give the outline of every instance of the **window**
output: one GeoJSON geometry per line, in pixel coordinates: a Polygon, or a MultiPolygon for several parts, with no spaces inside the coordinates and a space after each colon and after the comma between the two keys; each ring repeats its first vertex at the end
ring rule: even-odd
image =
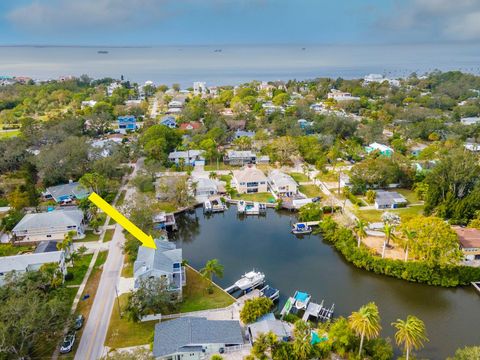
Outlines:
{"type": "Polygon", "coordinates": [[[46,235],[47,238],[51,238],[51,235],[46,235]]]}
{"type": "Polygon", "coordinates": [[[247,187],[256,187],[258,186],[258,182],[247,182],[247,187]]]}

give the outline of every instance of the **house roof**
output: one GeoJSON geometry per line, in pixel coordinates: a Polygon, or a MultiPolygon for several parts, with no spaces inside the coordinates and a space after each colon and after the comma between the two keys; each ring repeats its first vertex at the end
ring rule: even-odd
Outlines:
{"type": "Polygon", "coordinates": [[[175,243],[169,241],[163,238],[155,239],[155,243],[158,249],[154,249],[140,245],[138,252],[137,259],[134,264],[134,274],[136,278],[147,271],[154,270],[170,273],[173,271],[173,263],[182,263],[182,249],[177,249],[175,243]]]}
{"type": "Polygon", "coordinates": [[[379,205],[388,205],[401,203],[405,203],[407,202],[406,198],[402,195],[396,192],[392,191],[376,191],[376,195],[375,202],[379,205]]]}
{"type": "Polygon", "coordinates": [[[13,271],[26,271],[30,266],[40,265],[48,263],[58,263],[62,259],[64,252],[62,251],[56,251],[54,252],[36,253],[19,255],[3,257],[0,257],[0,273],[3,273],[13,271]]]}
{"type": "Polygon", "coordinates": [[[275,169],[269,172],[269,178],[277,187],[280,186],[291,186],[296,187],[297,185],[296,181],[289,175],[277,169],[275,169]]]}
{"type": "Polygon", "coordinates": [[[77,181],[50,187],[47,188],[46,191],[48,193],[52,196],[55,201],[60,201],[62,197],[68,196],[70,197],[74,197],[78,199],[82,199],[86,197],[90,194],[90,191],[82,186],[77,181]]]}
{"type": "Polygon", "coordinates": [[[255,132],[254,131],[236,130],[235,135],[233,135],[237,138],[242,137],[246,137],[253,138],[255,136],[255,132]]]}
{"type": "Polygon", "coordinates": [[[268,179],[267,178],[262,171],[254,167],[247,167],[241,170],[235,170],[233,171],[233,175],[237,182],[254,182],[265,181],[268,179]]]}
{"type": "Polygon", "coordinates": [[[232,150],[228,150],[227,152],[227,156],[229,159],[242,158],[247,158],[256,157],[256,154],[249,150],[240,151],[232,150]]]}
{"type": "Polygon", "coordinates": [[[453,229],[457,234],[462,248],[480,248],[480,230],[473,228],[467,228],[459,227],[455,226],[457,227],[452,227],[453,229]]]}
{"type": "Polygon", "coordinates": [[[200,122],[196,121],[191,121],[193,122],[181,123],[179,126],[180,129],[183,130],[194,130],[199,129],[203,126],[202,125],[200,122]]]}
{"type": "Polygon", "coordinates": [[[261,333],[267,333],[271,331],[281,339],[293,336],[292,335],[293,329],[292,325],[286,322],[279,320],[275,319],[274,314],[266,314],[270,316],[264,316],[256,322],[248,326],[251,335],[254,341],[261,333]]]}
{"type": "Polygon", "coordinates": [[[201,346],[209,344],[219,344],[240,345],[244,343],[240,323],[235,320],[207,320],[206,318],[192,317],[184,317],[156,324],[154,337],[153,354],[155,358],[179,352],[186,352],[194,347],[194,351],[201,351],[201,346]]]}
{"type": "Polygon", "coordinates": [[[74,210],[55,210],[50,212],[26,214],[15,227],[12,231],[14,233],[18,232],[20,233],[24,232],[33,233],[36,231],[54,229],[64,229],[69,226],[80,226],[83,219],[83,211],[76,209],[74,210]]]}
{"type": "Polygon", "coordinates": [[[190,158],[192,158],[203,155],[205,151],[203,150],[191,150],[187,151],[175,151],[170,153],[168,157],[170,159],[178,159],[182,158],[185,159],[189,157],[190,158]]]}
{"type": "Polygon", "coordinates": [[[207,178],[192,178],[192,181],[196,183],[196,190],[203,190],[208,189],[215,190],[215,192],[218,188],[217,182],[215,180],[207,178]]]}
{"type": "Polygon", "coordinates": [[[375,150],[378,150],[383,152],[388,151],[393,152],[393,149],[385,145],[374,142],[369,145],[369,148],[371,148],[375,150]]]}
{"type": "Polygon", "coordinates": [[[135,116],[129,115],[127,116],[120,116],[117,118],[118,122],[136,122],[136,120],[135,116]]]}

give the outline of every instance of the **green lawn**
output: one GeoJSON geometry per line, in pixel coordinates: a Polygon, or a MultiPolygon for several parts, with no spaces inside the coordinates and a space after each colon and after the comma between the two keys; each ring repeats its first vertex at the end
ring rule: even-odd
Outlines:
{"type": "Polygon", "coordinates": [[[328,171],[327,173],[320,172],[317,176],[318,179],[325,182],[338,182],[338,175],[337,173],[332,171],[328,171]]]}
{"type": "Polygon", "coordinates": [[[236,200],[241,200],[258,202],[262,202],[267,203],[272,201],[274,202],[275,200],[271,193],[253,193],[249,194],[237,194],[232,198],[236,200]]]}
{"type": "Polygon", "coordinates": [[[107,229],[105,233],[105,235],[103,241],[104,242],[108,242],[112,240],[114,232],[115,232],[115,229],[107,229]]]}
{"type": "Polygon", "coordinates": [[[126,193],[126,190],[122,190],[122,192],[121,192],[117,201],[116,204],[117,207],[122,206],[124,202],[126,193]]]}
{"type": "Polygon", "coordinates": [[[183,300],[180,306],[180,312],[187,312],[205,310],[209,309],[226,307],[232,304],[234,300],[231,296],[222,290],[215,286],[211,295],[206,290],[210,283],[209,280],[204,278],[197,272],[188,266],[186,269],[187,284],[184,288],[183,296],[183,300]]]}
{"type": "Polygon", "coordinates": [[[33,246],[15,246],[11,244],[0,244],[0,257],[5,256],[11,256],[33,251],[35,247],[33,246]]]}
{"type": "MultiPolygon", "coordinates": [[[[180,306],[180,312],[188,312],[229,306],[234,302],[233,298],[222,290],[214,286],[213,294],[208,294],[206,290],[210,282],[188,266],[186,270],[187,276],[187,284],[184,288],[183,301],[180,306]]],[[[117,348],[142,345],[147,344],[152,341],[154,327],[157,321],[135,323],[130,321],[124,317],[120,319],[118,305],[116,300],[111,317],[105,345],[113,348],[117,348]]],[[[122,294],[119,299],[122,310],[127,304],[128,294],[122,294]]]]}
{"type": "Polygon", "coordinates": [[[241,167],[239,166],[233,166],[225,164],[221,162],[219,162],[218,167],[217,169],[217,163],[205,165],[204,168],[205,171],[209,171],[226,170],[231,170],[238,169],[241,167]]]}
{"type": "Polygon", "coordinates": [[[314,185],[300,185],[299,187],[299,191],[306,195],[307,197],[311,198],[318,197],[322,195],[322,192],[318,186],[314,185]]]}
{"type": "Polygon", "coordinates": [[[395,189],[392,191],[395,191],[399,193],[405,197],[410,204],[415,204],[421,202],[421,201],[417,196],[414,191],[407,189],[395,189]]]}
{"type": "Polygon", "coordinates": [[[81,242],[85,242],[98,241],[100,236],[99,234],[94,234],[92,230],[87,230],[85,233],[86,236],[82,239],[78,240],[81,242]]]}
{"type": "Polygon", "coordinates": [[[74,262],[74,266],[68,268],[68,272],[72,274],[73,274],[73,278],[64,282],[67,285],[80,285],[88,269],[90,263],[93,256],[93,254],[86,254],[79,259],[74,262]]]}
{"type": "MultiPolygon", "coordinates": [[[[423,214],[424,205],[419,205],[417,206],[412,206],[404,208],[393,210],[388,210],[390,212],[397,214],[404,220],[405,220],[413,216],[423,214]]],[[[386,210],[359,210],[355,212],[358,217],[365,220],[369,222],[381,222],[381,216],[386,210]]]]}
{"type": "Polygon", "coordinates": [[[293,173],[289,173],[289,174],[295,181],[299,183],[302,182],[308,182],[311,180],[305,174],[296,172],[291,172],[293,173]]]}
{"type": "Polygon", "coordinates": [[[168,213],[174,212],[178,210],[176,205],[174,203],[168,202],[157,202],[154,207],[160,211],[164,211],[168,213]]]}

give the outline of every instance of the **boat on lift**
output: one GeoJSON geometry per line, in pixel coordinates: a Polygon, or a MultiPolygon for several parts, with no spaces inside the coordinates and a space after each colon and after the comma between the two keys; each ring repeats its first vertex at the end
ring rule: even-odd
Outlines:
{"type": "Polygon", "coordinates": [[[312,228],[306,223],[294,223],[292,226],[292,233],[296,235],[308,234],[312,233],[312,228]]]}
{"type": "Polygon", "coordinates": [[[248,290],[256,287],[264,283],[265,279],[265,275],[264,273],[253,270],[252,271],[245,273],[235,284],[236,287],[241,290],[248,290]]]}

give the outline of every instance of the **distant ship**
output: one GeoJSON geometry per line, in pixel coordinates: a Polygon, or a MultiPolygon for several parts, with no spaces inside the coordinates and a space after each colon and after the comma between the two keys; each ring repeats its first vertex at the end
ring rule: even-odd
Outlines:
{"type": "Polygon", "coordinates": [[[100,50],[96,52],[99,54],[107,54],[110,52],[105,50],[104,50],[100,50]]]}
{"type": "Polygon", "coordinates": [[[217,52],[222,52],[222,49],[215,49],[214,52],[219,53],[217,52]]]}

